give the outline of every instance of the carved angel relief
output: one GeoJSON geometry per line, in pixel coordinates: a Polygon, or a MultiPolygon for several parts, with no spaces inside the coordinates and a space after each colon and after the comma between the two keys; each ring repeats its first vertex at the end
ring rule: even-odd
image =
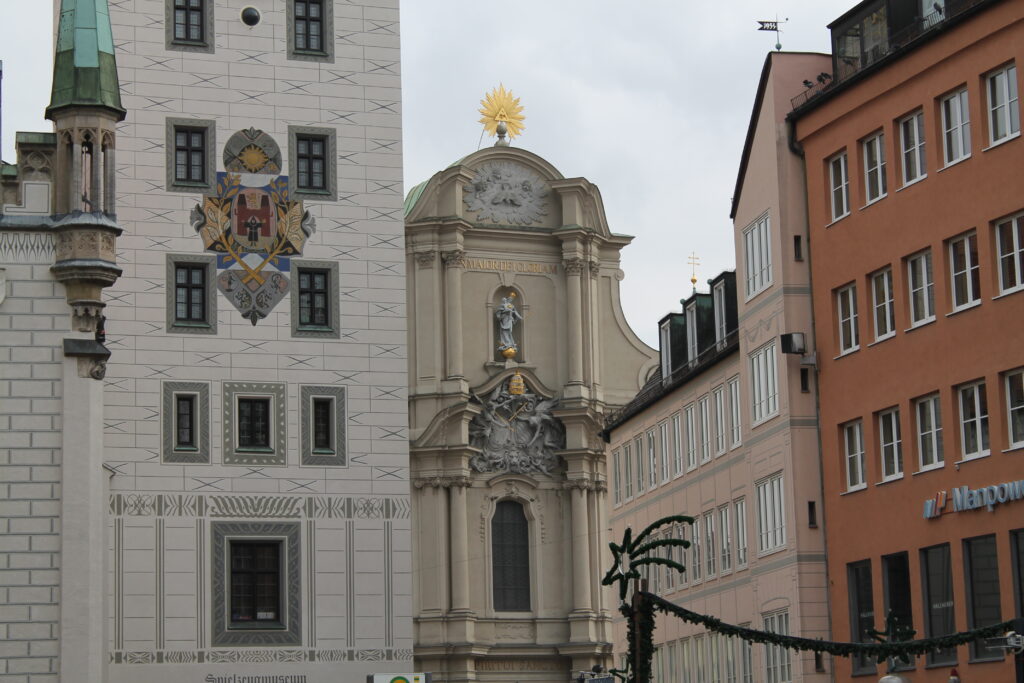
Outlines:
{"type": "Polygon", "coordinates": [[[479,221],[510,225],[529,225],[541,221],[548,211],[547,201],[549,190],[545,182],[538,174],[523,166],[505,161],[491,161],[480,166],[473,181],[465,187],[464,202],[469,210],[475,212],[479,221]]]}
{"type": "Polygon", "coordinates": [[[521,384],[517,387],[510,386],[517,376],[498,385],[487,400],[472,395],[483,407],[483,412],[476,416],[470,424],[470,443],[483,452],[470,458],[470,466],[478,472],[519,473],[539,472],[550,474],[558,464],[558,457],[554,451],[565,448],[565,427],[552,413],[559,399],[541,399],[521,384]]]}

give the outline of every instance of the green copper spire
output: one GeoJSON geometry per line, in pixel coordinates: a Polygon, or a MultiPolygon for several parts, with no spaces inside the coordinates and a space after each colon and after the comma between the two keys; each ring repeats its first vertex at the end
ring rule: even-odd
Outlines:
{"type": "Polygon", "coordinates": [[[113,110],[123,120],[125,111],[121,104],[110,20],[107,0],[62,0],[55,56],[52,95],[46,114],[49,119],[57,109],[74,106],[98,106],[113,110]]]}

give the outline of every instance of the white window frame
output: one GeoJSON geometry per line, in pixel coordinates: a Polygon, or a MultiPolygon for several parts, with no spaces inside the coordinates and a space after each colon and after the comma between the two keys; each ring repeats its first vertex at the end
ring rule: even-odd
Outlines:
{"type": "Polygon", "coordinates": [[[658,423],[658,438],[660,449],[660,463],[661,483],[667,483],[671,478],[669,438],[670,436],[668,419],[658,423]]]}
{"type": "Polygon", "coordinates": [[[739,447],[742,442],[741,401],[740,386],[740,379],[738,375],[728,380],[730,407],[730,415],[731,449],[739,447]]]}
{"type": "Polygon", "coordinates": [[[1024,289],[1024,212],[996,221],[994,238],[996,244],[1000,294],[1006,294],[1024,289]]]}
{"type": "Polygon", "coordinates": [[[907,258],[907,280],[911,328],[926,324],[935,320],[934,286],[933,267],[931,249],[913,255],[907,258]],[[916,295],[920,295],[920,300],[915,299],[916,295]]]}
{"type": "MultiPolygon", "coordinates": [[[[753,644],[749,641],[741,639],[739,641],[740,653],[741,683],[753,683],[753,644]]],[[[751,624],[747,623],[741,625],[749,628],[751,624]]]]}
{"type": "Polygon", "coordinates": [[[624,465],[623,469],[624,479],[624,501],[628,501],[633,498],[632,457],[631,450],[631,446],[628,440],[622,445],[623,461],[624,465]]]}
{"type": "Polygon", "coordinates": [[[732,571],[732,529],[730,516],[731,506],[727,504],[719,507],[718,511],[719,519],[720,549],[720,574],[723,575],[732,571]]]}
{"type": "Polygon", "coordinates": [[[773,280],[772,271],[770,234],[770,216],[766,213],[757,219],[743,231],[746,284],[745,293],[748,301],[761,292],[771,286],[773,280]]]}
{"type": "Polygon", "coordinates": [[[733,502],[736,530],[736,563],[737,571],[747,567],[749,554],[746,511],[746,502],[745,498],[739,498],[733,502]]]}
{"type": "Polygon", "coordinates": [[[903,463],[902,438],[900,420],[900,412],[897,407],[880,412],[878,417],[881,463],[881,469],[883,476],[883,481],[892,481],[903,477],[903,463]]]}
{"type": "Polygon", "coordinates": [[[672,430],[672,438],[673,450],[672,454],[673,460],[673,472],[674,476],[679,476],[683,473],[682,452],[683,447],[682,438],[682,418],[681,414],[677,412],[671,416],[672,430]]]}
{"type": "MultiPolygon", "coordinates": [[[[792,683],[792,670],[788,649],[781,646],[766,644],[764,648],[765,664],[765,683],[792,683]]],[[[786,610],[762,615],[763,621],[763,630],[781,635],[789,635],[789,619],[788,612],[786,610]]]]}
{"type": "MultiPolygon", "coordinates": [[[[679,553],[680,562],[687,569],[679,575],[679,585],[681,588],[686,586],[689,581],[689,566],[688,549],[680,546],[679,553]]],[[[687,524],[678,524],[676,527],[676,537],[681,540],[687,541],[687,524]]]]}
{"type": "Polygon", "coordinates": [[[950,287],[952,310],[957,311],[976,306],[980,301],[980,266],[978,258],[977,235],[972,231],[949,240],[950,287]],[[964,299],[963,303],[958,303],[958,299],[964,299]]]}
{"type": "Polygon", "coordinates": [[[714,313],[716,345],[719,349],[724,348],[727,332],[726,300],[725,280],[715,283],[713,290],[713,305],[714,313]]]}
{"type": "Polygon", "coordinates": [[[858,419],[847,423],[842,426],[843,438],[845,471],[847,486],[847,492],[857,491],[866,488],[865,456],[862,420],[858,419]]]}
{"type": "Polygon", "coordinates": [[[915,183],[927,177],[926,166],[924,116],[921,109],[899,120],[898,126],[900,131],[901,147],[901,161],[904,186],[915,183]]]}
{"type": "Polygon", "coordinates": [[[662,376],[663,380],[668,380],[671,375],[671,339],[670,324],[671,320],[666,320],[660,325],[659,336],[661,346],[660,351],[660,356],[662,376]]]}
{"type": "Polygon", "coordinates": [[[1004,384],[1006,395],[1008,441],[1010,449],[1024,447],[1024,370],[1016,370],[1006,374],[1004,384]],[[1018,422],[1014,422],[1016,417],[1018,422]]]}
{"type": "Polygon", "coordinates": [[[840,356],[859,350],[858,314],[856,288],[856,283],[852,283],[836,290],[837,323],[838,322],[837,336],[840,356]]]}
{"type": "Polygon", "coordinates": [[[963,460],[971,460],[985,457],[990,455],[989,431],[989,418],[986,388],[984,380],[959,386],[957,390],[958,409],[960,418],[961,455],[963,460]],[[976,442],[978,447],[972,451],[967,451],[967,431],[972,426],[976,433],[976,442]],[[973,410],[973,417],[967,417],[964,409],[968,404],[973,410]]]}
{"type": "Polygon", "coordinates": [[[694,584],[700,583],[703,579],[702,550],[701,540],[702,536],[701,529],[700,518],[696,517],[691,527],[691,544],[690,551],[691,560],[688,567],[692,571],[691,576],[691,583],[694,584]]]}
{"type": "Polygon", "coordinates": [[[944,467],[941,406],[940,397],[937,393],[915,400],[915,418],[916,422],[919,472],[944,467]],[[930,449],[934,459],[925,462],[926,444],[930,449]],[[922,419],[923,414],[927,416],[928,421],[927,425],[922,419]]]}
{"type": "Polygon", "coordinates": [[[887,196],[887,185],[885,151],[885,137],[882,131],[864,140],[862,144],[864,164],[865,196],[866,204],[871,204],[887,196]]]}
{"type": "Polygon", "coordinates": [[[686,470],[690,471],[696,468],[697,464],[697,435],[695,435],[696,426],[695,411],[695,403],[691,403],[684,408],[686,420],[686,470]]]}
{"type": "Polygon", "coordinates": [[[846,150],[828,159],[830,182],[830,202],[832,210],[832,222],[837,221],[850,214],[848,158],[846,150]]]}
{"type": "Polygon", "coordinates": [[[686,341],[687,339],[687,360],[691,366],[697,362],[699,351],[699,343],[697,325],[697,319],[696,302],[694,301],[687,305],[685,311],[686,341]]]}
{"type": "Polygon", "coordinates": [[[712,394],[714,402],[715,420],[714,436],[715,456],[721,455],[726,452],[726,422],[725,399],[725,390],[724,385],[720,385],[714,388],[712,394]]]}
{"type": "Polygon", "coordinates": [[[710,412],[711,408],[710,403],[710,396],[706,394],[698,400],[700,427],[700,460],[701,464],[708,462],[711,458],[711,446],[710,448],[711,434],[710,423],[711,417],[710,412]]]}
{"type": "Polygon", "coordinates": [[[644,493],[646,489],[646,481],[644,476],[645,472],[645,456],[643,440],[643,434],[634,437],[633,443],[635,452],[636,474],[636,495],[638,496],[644,493]]]}
{"type": "Polygon", "coordinates": [[[876,342],[892,337],[896,334],[895,326],[893,280],[892,268],[888,267],[871,275],[874,329],[876,342]]]}
{"type": "Polygon", "coordinates": [[[786,546],[786,532],[784,502],[785,496],[783,475],[780,471],[756,483],[758,550],[759,557],[783,550],[786,546]]]}
{"type": "Polygon", "coordinates": [[[965,87],[942,98],[940,108],[942,113],[944,149],[944,160],[947,167],[971,156],[971,141],[970,118],[968,92],[965,87]]]}
{"type": "Polygon", "coordinates": [[[776,342],[772,340],[750,354],[749,358],[751,371],[751,413],[752,417],[751,426],[757,426],[778,414],[778,382],[777,371],[776,342]]]}
{"type": "Polygon", "coordinates": [[[621,451],[617,448],[613,453],[613,477],[614,503],[617,507],[623,502],[622,494],[621,451]]]}
{"type": "Polygon", "coordinates": [[[656,434],[654,428],[647,431],[646,435],[648,478],[648,490],[654,490],[658,485],[658,464],[656,434]]]}
{"type": "Polygon", "coordinates": [[[704,526],[705,558],[705,577],[709,579],[713,578],[717,573],[717,551],[716,540],[717,542],[715,511],[713,510],[703,515],[704,526]]]}
{"type": "Polygon", "coordinates": [[[1016,71],[1015,64],[1010,64],[1002,68],[988,74],[986,78],[986,90],[988,101],[989,143],[993,145],[1012,138],[1018,136],[1020,131],[1020,115],[1016,71]]]}

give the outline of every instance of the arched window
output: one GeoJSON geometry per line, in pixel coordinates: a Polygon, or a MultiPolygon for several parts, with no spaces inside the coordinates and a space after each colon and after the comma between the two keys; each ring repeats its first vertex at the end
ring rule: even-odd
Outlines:
{"type": "Polygon", "coordinates": [[[528,524],[522,505],[517,502],[507,500],[498,502],[492,521],[492,551],[494,607],[496,611],[530,611],[530,588],[528,524]]]}

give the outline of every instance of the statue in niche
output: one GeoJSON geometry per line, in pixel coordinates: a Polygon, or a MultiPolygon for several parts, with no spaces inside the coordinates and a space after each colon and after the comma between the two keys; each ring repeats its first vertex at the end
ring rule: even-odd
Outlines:
{"type": "Polygon", "coordinates": [[[511,292],[508,296],[502,298],[501,303],[495,313],[498,321],[499,333],[499,340],[498,351],[507,358],[514,358],[517,350],[517,345],[514,338],[514,327],[523,318],[512,302],[516,296],[515,292],[511,292]]]}
{"type": "Polygon", "coordinates": [[[483,410],[470,424],[470,444],[483,452],[470,458],[470,467],[479,472],[518,473],[541,472],[548,475],[558,465],[558,457],[554,451],[565,448],[565,434],[563,425],[552,413],[559,399],[543,399],[528,390],[519,372],[498,385],[486,401],[473,394],[474,399],[482,405],[483,410]]]}

